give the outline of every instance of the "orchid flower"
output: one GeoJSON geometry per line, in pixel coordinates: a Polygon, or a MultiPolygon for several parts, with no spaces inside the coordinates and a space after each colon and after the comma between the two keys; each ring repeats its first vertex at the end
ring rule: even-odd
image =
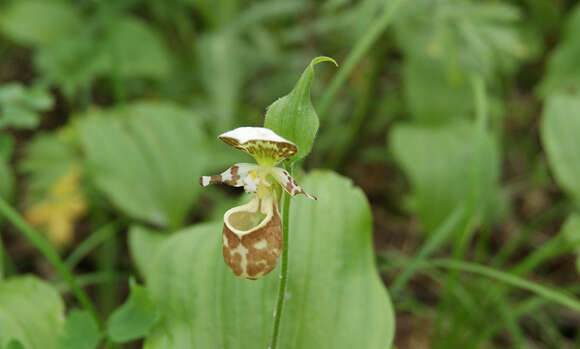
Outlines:
{"type": "Polygon", "coordinates": [[[223,242],[223,255],[226,263],[237,277],[254,280],[262,277],[275,268],[283,247],[282,228],[275,188],[277,182],[289,195],[303,194],[314,201],[317,198],[305,192],[285,170],[275,166],[282,160],[292,156],[297,152],[297,146],[269,129],[260,127],[241,127],[222,134],[218,138],[227,144],[248,153],[256,160],[257,164],[238,163],[218,175],[201,177],[200,184],[204,186],[216,183],[223,183],[236,187],[244,187],[245,191],[254,195],[248,204],[229,209],[224,215],[223,242]]]}

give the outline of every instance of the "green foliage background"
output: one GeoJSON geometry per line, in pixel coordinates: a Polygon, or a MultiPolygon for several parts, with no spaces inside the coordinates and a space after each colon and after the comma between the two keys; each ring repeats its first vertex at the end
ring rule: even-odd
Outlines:
{"type": "Polygon", "coordinates": [[[248,197],[222,187],[199,188],[198,179],[250,158],[218,141],[216,136],[237,126],[266,126],[300,145],[295,160],[300,185],[320,198],[317,203],[293,198],[291,211],[289,292],[280,335],[280,348],[530,348],[571,348],[580,346],[580,284],[578,280],[580,165],[580,4],[565,0],[295,0],[169,0],[5,0],[0,3],[0,235],[0,348],[266,348],[269,341],[279,269],[257,282],[234,279],[223,263],[220,250],[222,214],[248,197]],[[95,311],[78,294],[86,291],[95,311]]]}

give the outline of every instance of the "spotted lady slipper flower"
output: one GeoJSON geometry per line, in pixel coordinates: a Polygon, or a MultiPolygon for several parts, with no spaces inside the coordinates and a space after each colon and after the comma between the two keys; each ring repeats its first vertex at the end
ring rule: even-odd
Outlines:
{"type": "Polygon", "coordinates": [[[237,277],[254,280],[262,277],[275,268],[283,247],[282,227],[275,187],[277,182],[291,197],[301,193],[313,200],[317,199],[303,190],[290,175],[287,171],[275,166],[281,161],[294,155],[297,151],[297,146],[269,129],[260,127],[240,127],[217,137],[230,146],[248,153],[256,160],[257,164],[238,163],[218,175],[201,177],[200,184],[204,186],[216,183],[223,183],[235,187],[244,187],[245,191],[254,195],[248,204],[229,209],[224,215],[223,242],[222,250],[225,262],[237,277]]]}

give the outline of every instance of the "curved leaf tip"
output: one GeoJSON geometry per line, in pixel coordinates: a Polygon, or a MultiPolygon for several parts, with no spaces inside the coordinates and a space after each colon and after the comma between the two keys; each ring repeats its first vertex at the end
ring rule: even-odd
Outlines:
{"type": "Polygon", "coordinates": [[[331,62],[337,67],[339,67],[339,65],[333,58],[326,56],[318,56],[311,61],[310,65],[313,66],[319,63],[326,62],[331,62]]]}

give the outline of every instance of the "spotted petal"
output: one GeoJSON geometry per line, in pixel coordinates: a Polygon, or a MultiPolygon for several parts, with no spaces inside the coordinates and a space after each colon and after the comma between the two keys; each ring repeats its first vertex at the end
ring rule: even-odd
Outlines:
{"type": "Polygon", "coordinates": [[[218,138],[229,145],[246,152],[255,158],[259,165],[274,165],[284,159],[292,156],[297,152],[297,148],[295,144],[278,135],[270,129],[259,127],[241,127],[222,134],[218,138]]]}
{"type": "Polygon", "coordinates": [[[239,163],[234,165],[225,171],[218,175],[208,176],[204,176],[200,178],[200,185],[205,187],[211,184],[218,183],[224,183],[234,187],[238,187],[245,186],[245,181],[250,171],[254,171],[257,169],[257,165],[248,163],[239,163]]]}
{"type": "Polygon", "coordinates": [[[273,167],[271,171],[272,175],[275,179],[282,187],[287,192],[292,196],[299,194],[303,194],[312,200],[317,200],[316,197],[307,193],[298,185],[294,179],[288,172],[281,168],[273,167]]]}

